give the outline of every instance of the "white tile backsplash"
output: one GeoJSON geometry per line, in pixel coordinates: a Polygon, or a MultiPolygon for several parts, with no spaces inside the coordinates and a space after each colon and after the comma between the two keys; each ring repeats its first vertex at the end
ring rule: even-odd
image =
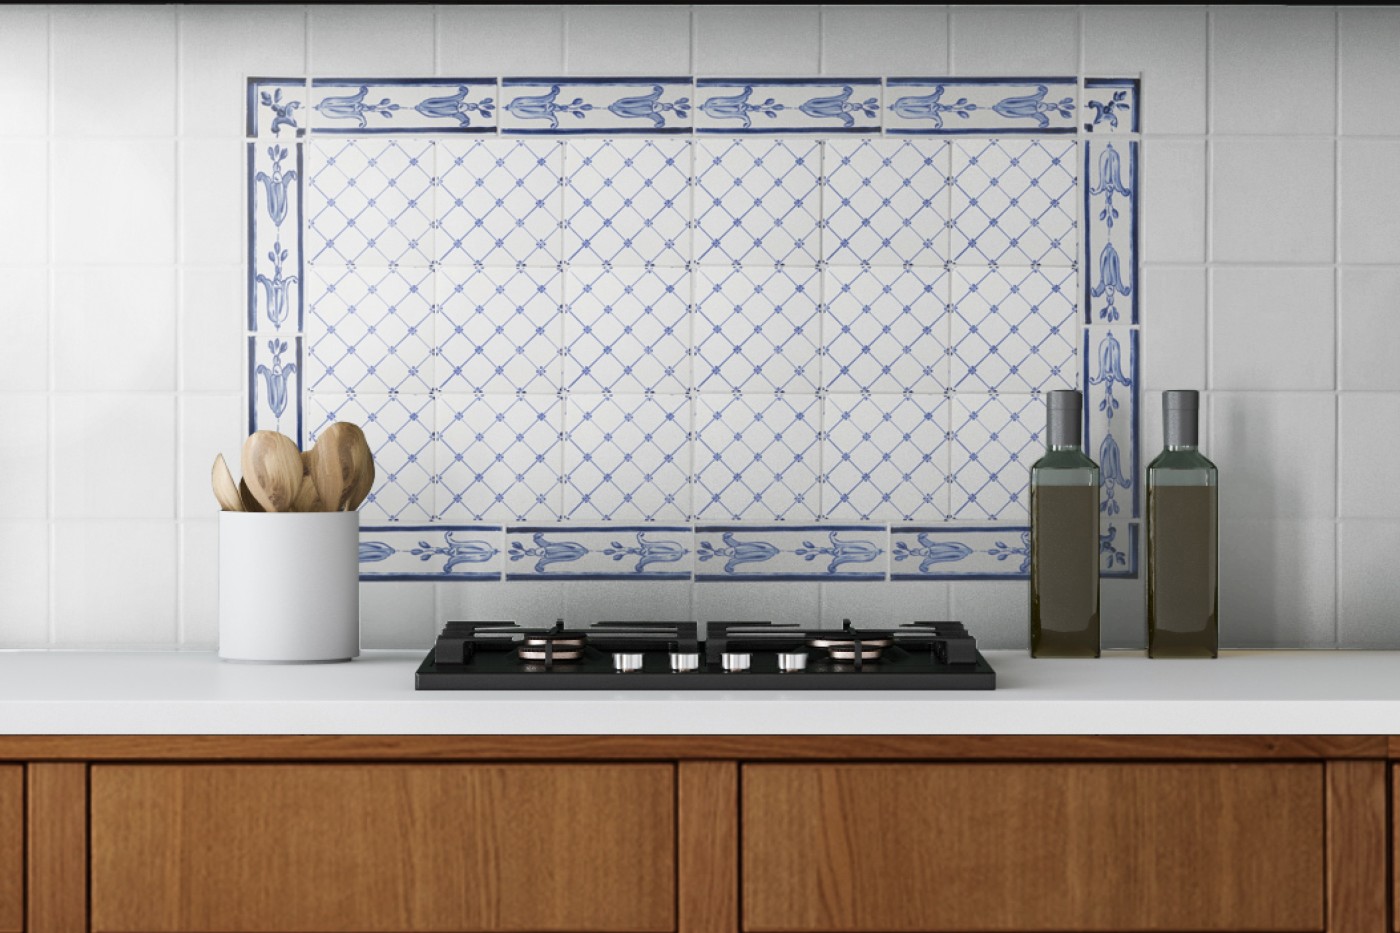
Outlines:
{"type": "Polygon", "coordinates": [[[1355,518],[1400,519],[1400,488],[1395,481],[1397,465],[1400,461],[1400,396],[1388,393],[1344,393],[1340,395],[1339,429],[1339,517],[1343,519],[1355,518]]]}
{"type": "Polygon", "coordinates": [[[1334,385],[1334,271],[1330,268],[1219,267],[1212,271],[1211,352],[1211,388],[1226,390],[1259,390],[1332,389],[1334,385]]]}
{"type": "MultiPolygon", "coordinates": [[[[1222,467],[1222,645],[1400,647],[1400,631],[1383,617],[1394,598],[1377,555],[1393,552],[1397,534],[1383,484],[1372,481],[1395,463],[1383,440],[1400,388],[1400,193],[1393,182],[1400,101],[1400,14],[1386,9],[830,6],[584,7],[580,6],[0,7],[0,79],[8,91],[0,211],[25,223],[0,225],[0,404],[9,434],[44,440],[0,450],[0,475],[45,491],[0,509],[0,645],[211,647],[216,637],[216,525],[207,491],[208,461],[236,436],[245,413],[242,159],[244,75],[620,75],[1137,74],[1143,79],[1142,333],[1143,463],[1160,445],[1159,388],[1206,387],[1210,454],[1222,467]],[[117,72],[140,92],[92,95],[117,72]],[[139,552],[139,571],[110,556],[139,552]]],[[[546,623],[574,605],[601,615],[665,611],[831,622],[869,605],[963,618],[988,648],[1026,644],[1023,583],[640,585],[518,583],[366,584],[365,645],[421,647],[445,618],[513,618],[546,623]]],[[[482,399],[456,459],[384,481],[379,513],[414,517],[468,508],[454,498],[542,455],[522,448],[496,462],[489,413],[524,400],[482,399]]],[[[1024,509],[1015,475],[1036,452],[1010,436],[976,437],[973,429],[956,441],[987,447],[992,467],[945,484],[953,513],[969,519],[1024,509]]],[[[322,408],[360,418],[417,411],[416,435],[379,441],[415,445],[439,429],[461,433],[469,396],[325,398],[322,408]]],[[[1105,581],[1105,644],[1141,644],[1140,581],[1105,581]]],[[[814,421],[792,473],[774,488],[772,470],[737,474],[772,495],[803,496],[807,478],[830,468],[814,421]]],[[[721,497],[692,505],[727,519],[754,495],[728,463],[692,467],[721,497]]],[[[462,284],[484,257],[492,282],[525,256],[452,254],[467,230],[447,226],[431,244],[462,284]]],[[[830,403],[823,360],[774,416],[830,403]]],[[[542,236],[569,237],[566,187],[550,192],[542,236]]],[[[793,247],[810,269],[821,256],[816,242],[785,248],[779,284],[795,277],[793,247]]],[[[1008,368],[999,398],[953,399],[950,404],[1025,405],[1008,368]]],[[[694,400],[691,418],[722,408],[726,390],[694,400]]],[[[462,218],[479,208],[452,186],[447,165],[440,197],[464,197],[462,218]]],[[[747,422],[736,414],[709,428],[712,441],[747,422]]],[[[561,509],[564,490],[541,488],[547,514],[561,509]]],[[[737,379],[740,362],[710,354],[725,379],[737,379]]],[[[714,245],[701,219],[693,259],[714,245]]],[[[814,307],[831,298],[811,271],[814,307]]],[[[545,458],[564,458],[563,443],[542,442],[545,458]]],[[[720,283],[722,269],[704,268],[696,282],[720,283]]],[[[1072,340],[1058,365],[1082,364],[1072,340]]],[[[567,339],[561,315],[550,346],[567,339]]],[[[432,335],[445,349],[464,335],[432,335]]]]}
{"type": "Polygon", "coordinates": [[[4,426],[5,443],[0,446],[0,519],[45,519],[48,515],[48,484],[47,479],[49,415],[46,396],[42,394],[7,394],[0,395],[0,425],[4,426]]]}

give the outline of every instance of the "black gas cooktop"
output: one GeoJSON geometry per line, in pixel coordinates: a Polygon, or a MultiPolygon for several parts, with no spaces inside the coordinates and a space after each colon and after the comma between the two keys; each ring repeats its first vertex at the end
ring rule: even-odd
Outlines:
{"type": "Polygon", "coordinates": [[[567,689],[632,690],[795,690],[867,689],[878,690],[995,690],[996,673],[977,650],[975,640],[960,622],[917,622],[885,628],[858,627],[846,619],[841,629],[807,628],[761,621],[711,621],[702,628],[695,622],[604,622],[573,629],[560,620],[550,627],[527,628],[511,622],[449,622],[416,673],[418,690],[544,690],[567,689]]]}

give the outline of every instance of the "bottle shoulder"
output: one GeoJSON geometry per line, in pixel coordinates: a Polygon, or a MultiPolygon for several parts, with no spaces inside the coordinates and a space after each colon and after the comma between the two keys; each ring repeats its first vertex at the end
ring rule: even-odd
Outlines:
{"type": "Polygon", "coordinates": [[[1033,464],[1032,470],[1079,470],[1083,469],[1098,470],[1098,465],[1080,450],[1073,449],[1069,450],[1050,450],[1033,464]]]}
{"type": "Polygon", "coordinates": [[[1218,485],[1218,467],[1196,449],[1165,449],[1147,465],[1147,476],[1149,485],[1155,484],[1172,485],[1218,485]]]}

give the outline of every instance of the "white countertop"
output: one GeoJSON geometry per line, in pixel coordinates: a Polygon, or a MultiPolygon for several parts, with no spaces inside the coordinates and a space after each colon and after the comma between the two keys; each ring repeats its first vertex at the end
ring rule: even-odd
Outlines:
{"type": "Polygon", "coordinates": [[[1400,652],[1228,652],[1216,661],[1149,661],[1139,653],[1112,653],[1097,661],[1030,660],[1024,652],[986,651],[999,676],[995,692],[513,692],[415,692],[412,678],[423,652],[369,652],[351,664],[263,666],[221,663],[212,653],[0,652],[0,734],[1148,734],[1400,734],[1400,652]]]}

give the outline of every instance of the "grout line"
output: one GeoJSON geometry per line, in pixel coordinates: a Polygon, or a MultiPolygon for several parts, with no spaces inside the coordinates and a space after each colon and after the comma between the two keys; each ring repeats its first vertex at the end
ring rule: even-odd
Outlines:
{"type": "MultiPolygon", "coordinates": [[[[186,570],[183,559],[183,526],[178,522],[183,498],[185,456],[183,424],[184,402],[181,392],[184,386],[185,362],[181,353],[183,330],[182,324],[181,287],[183,283],[183,266],[187,256],[185,225],[183,221],[183,167],[184,143],[175,142],[173,194],[176,265],[172,277],[174,292],[174,318],[171,335],[173,342],[175,396],[173,433],[174,437],[175,465],[172,511],[176,518],[174,564],[175,588],[174,601],[176,646],[184,645],[186,632],[184,589],[186,570]]],[[[182,106],[184,96],[182,74],[184,6],[175,5],[175,116],[177,131],[183,129],[182,106]]]]}
{"type": "Polygon", "coordinates": [[[1341,120],[1342,94],[1340,42],[1341,36],[1341,15],[1339,9],[1333,9],[1334,122],[1333,181],[1334,209],[1333,331],[1334,343],[1333,354],[1334,432],[1333,444],[1334,460],[1333,615],[1333,648],[1341,646],[1341,526],[1342,454],[1341,367],[1341,278],[1340,269],[1342,256],[1341,229],[1342,196],[1341,183],[1341,120]]]}
{"type": "Polygon", "coordinates": [[[46,644],[51,647],[57,644],[57,620],[55,611],[57,590],[55,569],[57,565],[56,519],[57,479],[55,472],[58,461],[55,433],[56,409],[56,370],[55,241],[54,208],[56,200],[53,168],[54,162],[55,98],[55,52],[53,10],[50,6],[46,11],[46,35],[47,131],[45,152],[48,164],[45,176],[47,225],[45,251],[47,265],[45,302],[46,312],[46,354],[47,366],[46,391],[46,476],[48,480],[45,508],[47,538],[46,601],[46,644]]]}

